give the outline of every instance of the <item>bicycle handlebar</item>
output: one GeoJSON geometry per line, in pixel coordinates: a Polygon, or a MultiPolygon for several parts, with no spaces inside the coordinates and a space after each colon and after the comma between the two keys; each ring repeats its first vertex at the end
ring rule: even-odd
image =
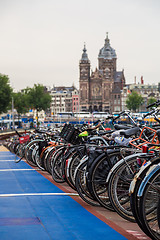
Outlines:
{"type": "Polygon", "coordinates": [[[155,105],[157,106],[160,105],[160,100],[157,100],[157,101],[151,104],[150,104],[146,107],[147,109],[155,105]]]}
{"type": "Polygon", "coordinates": [[[143,118],[144,118],[148,116],[153,114],[154,113],[158,113],[159,112],[158,109],[153,109],[153,110],[146,114],[145,114],[143,118]]]}
{"type": "Polygon", "coordinates": [[[23,136],[15,129],[16,134],[20,137],[23,136]]]}
{"type": "Polygon", "coordinates": [[[112,124],[113,124],[115,120],[119,118],[121,115],[126,114],[135,126],[137,126],[136,122],[134,120],[131,116],[129,111],[123,110],[125,111],[120,112],[117,117],[113,117],[112,120],[112,124]]]}
{"type": "Polygon", "coordinates": [[[93,123],[96,124],[99,122],[101,122],[100,118],[99,120],[94,121],[93,123]]]}
{"type": "Polygon", "coordinates": [[[155,111],[156,110],[152,110],[152,111],[144,115],[144,119],[145,118],[150,115],[154,113],[155,111]]]}
{"type": "Polygon", "coordinates": [[[117,115],[119,116],[113,117],[113,121],[119,118],[121,115],[129,113],[130,112],[126,112],[125,110],[121,112],[117,115]]]}

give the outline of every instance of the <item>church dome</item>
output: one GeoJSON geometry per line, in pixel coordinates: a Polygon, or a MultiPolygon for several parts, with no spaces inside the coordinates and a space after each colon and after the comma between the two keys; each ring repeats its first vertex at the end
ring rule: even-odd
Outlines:
{"type": "Polygon", "coordinates": [[[105,40],[105,43],[103,48],[101,48],[99,53],[98,58],[110,59],[117,58],[115,50],[110,46],[110,41],[108,37],[108,32],[105,40]]]}
{"type": "Polygon", "coordinates": [[[84,43],[84,47],[81,60],[85,60],[88,61],[89,60],[88,57],[87,52],[86,54],[87,50],[85,45],[84,43]]]}

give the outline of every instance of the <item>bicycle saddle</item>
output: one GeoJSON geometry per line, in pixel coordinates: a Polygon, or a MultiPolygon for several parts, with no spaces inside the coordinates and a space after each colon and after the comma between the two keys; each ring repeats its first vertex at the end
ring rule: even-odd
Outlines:
{"type": "Polygon", "coordinates": [[[116,130],[126,129],[130,129],[132,127],[130,126],[119,124],[115,124],[114,127],[116,130]]]}
{"type": "Polygon", "coordinates": [[[132,128],[125,130],[120,131],[120,135],[122,135],[126,137],[127,138],[135,134],[139,131],[139,127],[135,127],[133,128],[132,128]]]}

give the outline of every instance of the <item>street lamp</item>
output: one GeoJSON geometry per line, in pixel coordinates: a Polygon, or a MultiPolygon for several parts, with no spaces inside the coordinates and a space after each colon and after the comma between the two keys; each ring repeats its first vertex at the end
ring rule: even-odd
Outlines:
{"type": "Polygon", "coordinates": [[[14,115],[14,100],[12,96],[12,117],[13,129],[15,129],[14,115]]]}

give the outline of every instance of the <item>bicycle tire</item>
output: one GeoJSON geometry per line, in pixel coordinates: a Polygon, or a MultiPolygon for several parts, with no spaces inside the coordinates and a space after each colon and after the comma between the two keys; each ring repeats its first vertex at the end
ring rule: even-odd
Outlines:
{"type": "Polygon", "coordinates": [[[64,168],[64,161],[63,163],[64,159],[63,156],[65,149],[65,147],[60,147],[62,148],[57,149],[56,153],[55,151],[54,159],[52,159],[52,177],[55,182],[59,183],[63,183],[65,182],[64,171],[63,166],[64,168]]]}
{"type": "Polygon", "coordinates": [[[68,160],[67,164],[66,165],[65,173],[66,175],[66,179],[68,183],[72,188],[76,190],[75,182],[75,178],[74,177],[75,171],[81,160],[83,156],[82,155],[82,154],[76,151],[74,152],[73,152],[71,156],[68,160]]]}
{"type": "Polygon", "coordinates": [[[119,159],[119,151],[117,152],[113,152],[110,154],[107,155],[109,156],[104,155],[101,157],[97,158],[97,162],[96,160],[92,167],[93,169],[90,177],[91,179],[90,184],[91,182],[91,186],[90,189],[92,189],[92,195],[94,195],[94,197],[101,205],[102,206],[109,210],[113,211],[114,210],[110,202],[110,200],[108,194],[108,187],[106,181],[109,171],[116,161],[117,162],[119,159]],[[103,168],[103,172],[101,171],[103,168]],[[113,162],[112,161],[110,160],[113,160],[113,162]],[[113,163],[113,165],[111,164],[113,163]]]}
{"type": "Polygon", "coordinates": [[[140,219],[141,219],[140,213],[139,210],[139,202],[138,191],[141,184],[143,180],[146,175],[147,172],[151,165],[156,164],[159,162],[159,156],[158,158],[156,157],[147,162],[147,165],[143,166],[140,170],[141,170],[141,173],[137,176],[136,177],[136,183],[133,191],[130,195],[130,203],[132,212],[137,224],[138,224],[141,229],[147,234],[148,234],[146,227],[144,227],[140,219]]]}
{"type": "Polygon", "coordinates": [[[109,180],[108,189],[108,193],[110,201],[113,207],[118,214],[125,219],[132,222],[136,222],[132,212],[130,204],[129,194],[129,190],[130,184],[135,174],[138,170],[139,168],[137,162],[137,160],[134,155],[133,158],[128,158],[130,159],[121,163],[123,164],[118,165],[116,169],[113,171],[109,180]]]}
{"type": "Polygon", "coordinates": [[[160,238],[160,231],[157,216],[157,212],[160,194],[156,189],[159,189],[160,183],[160,168],[158,171],[154,173],[145,186],[143,193],[143,194],[140,199],[140,206],[139,210],[141,215],[140,216],[143,227],[147,228],[148,234],[146,234],[154,240],[159,240],[160,238]]]}
{"type": "Polygon", "coordinates": [[[86,181],[86,175],[87,161],[84,162],[80,164],[79,165],[76,171],[75,179],[75,183],[76,189],[80,197],[88,204],[94,206],[100,206],[100,204],[96,201],[95,201],[89,192],[85,181],[86,181]]]}

